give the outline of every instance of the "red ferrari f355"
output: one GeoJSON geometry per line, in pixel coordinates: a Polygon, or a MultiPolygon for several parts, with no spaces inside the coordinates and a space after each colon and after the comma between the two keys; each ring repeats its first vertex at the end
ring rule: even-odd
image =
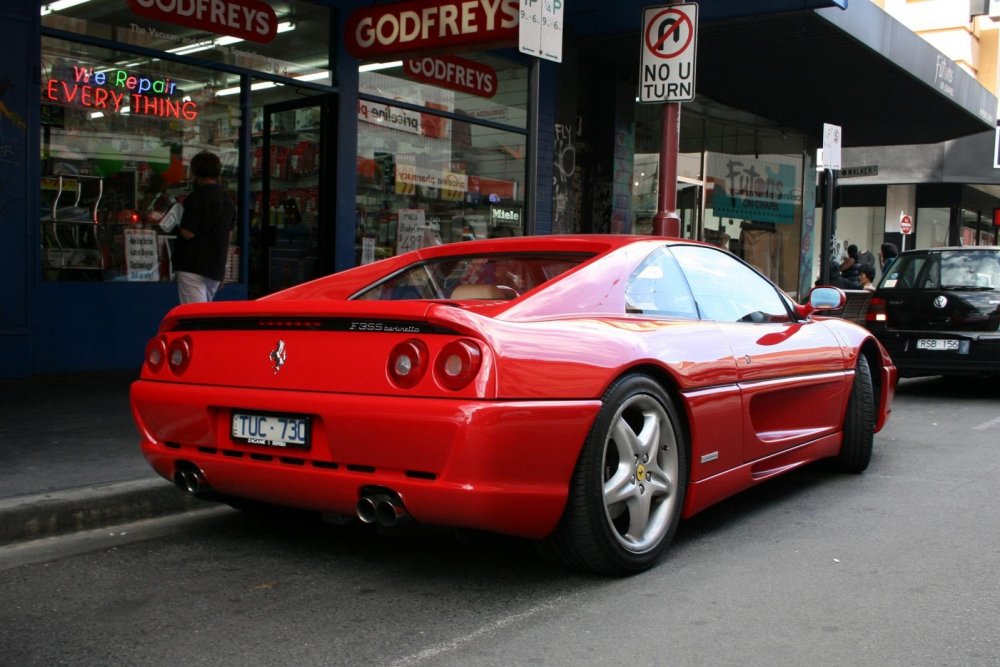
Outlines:
{"type": "Polygon", "coordinates": [[[582,235],[525,237],[467,242],[426,248],[305,283],[255,301],[183,305],[171,310],[147,347],[141,377],[131,387],[131,402],[145,457],[159,474],[187,490],[241,507],[278,505],[387,525],[406,519],[446,527],[479,529],[535,539],[544,553],[574,567],[613,574],[639,571],[655,564],[682,520],[737,492],[810,462],[828,458],[842,471],[861,473],[869,463],[875,434],[887,422],[897,371],[882,345],[861,326],[822,313],[843,306],[844,294],[836,288],[816,288],[804,306],[795,302],[749,265],[720,248],[695,242],[655,237],[582,235]]]}

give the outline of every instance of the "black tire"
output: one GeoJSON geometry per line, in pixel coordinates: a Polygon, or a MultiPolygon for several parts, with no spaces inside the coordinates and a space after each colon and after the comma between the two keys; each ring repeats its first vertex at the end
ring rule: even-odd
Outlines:
{"type": "Polygon", "coordinates": [[[872,454],[875,419],[874,391],[870,369],[866,357],[862,354],[858,359],[854,379],[843,428],[843,440],[841,449],[834,461],[835,467],[842,472],[853,473],[861,473],[868,467],[872,454]]]}
{"type": "Polygon", "coordinates": [[[670,543],[679,524],[688,480],[687,449],[677,411],[672,401],[659,384],[647,376],[632,374],[619,379],[604,394],[602,407],[582,449],[570,486],[567,506],[555,531],[538,546],[543,554],[574,568],[604,574],[628,574],[642,571],[653,565],[670,543]]]}

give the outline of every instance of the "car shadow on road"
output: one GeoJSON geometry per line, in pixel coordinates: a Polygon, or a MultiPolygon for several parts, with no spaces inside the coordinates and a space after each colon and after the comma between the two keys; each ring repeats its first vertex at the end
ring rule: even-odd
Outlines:
{"type": "Polygon", "coordinates": [[[419,573],[422,577],[437,572],[449,573],[450,577],[472,576],[505,579],[503,572],[511,572],[513,577],[544,580],[565,571],[545,561],[535,552],[531,541],[483,532],[433,528],[411,523],[396,529],[386,529],[353,521],[337,526],[310,514],[290,514],[286,516],[260,516],[235,511],[225,514],[213,530],[221,530],[231,539],[270,542],[282,551],[313,560],[318,564],[336,562],[338,569],[350,568],[419,573]]]}
{"type": "Polygon", "coordinates": [[[755,515],[763,512],[782,511],[784,506],[825,485],[833,484],[845,475],[834,472],[827,461],[819,461],[766,481],[719,502],[683,522],[680,526],[674,540],[674,548],[679,549],[688,543],[693,543],[704,537],[718,535],[726,531],[737,529],[755,515]]]}
{"type": "MultiPolygon", "coordinates": [[[[484,532],[431,528],[410,523],[399,530],[380,529],[354,521],[344,525],[332,525],[306,513],[291,513],[268,516],[235,511],[219,516],[208,532],[221,539],[252,544],[261,549],[292,555],[297,559],[304,559],[321,568],[335,562],[337,571],[356,569],[360,573],[408,572],[454,582],[466,578],[491,581],[493,586],[559,581],[563,584],[595,579],[594,575],[573,571],[545,559],[535,550],[533,541],[484,532]]],[[[741,522],[758,513],[770,511],[838,477],[821,462],[768,481],[721,502],[681,524],[667,555],[703,538],[739,528],[741,522]]]]}

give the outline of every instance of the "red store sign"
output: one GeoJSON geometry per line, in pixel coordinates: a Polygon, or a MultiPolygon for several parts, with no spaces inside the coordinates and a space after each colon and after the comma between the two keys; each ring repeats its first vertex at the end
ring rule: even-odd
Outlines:
{"type": "Polygon", "coordinates": [[[478,49],[493,48],[499,43],[516,42],[518,36],[519,6],[518,0],[412,0],[407,2],[363,8],[351,13],[345,28],[345,44],[349,54],[361,60],[380,55],[458,46],[474,46],[478,49]]]}
{"type": "Polygon", "coordinates": [[[497,91],[497,73],[492,67],[475,61],[455,56],[429,56],[421,58],[412,58],[404,61],[404,70],[409,77],[415,80],[433,84],[445,88],[487,98],[493,97],[497,91]]]}
{"type": "Polygon", "coordinates": [[[208,33],[231,36],[263,44],[270,43],[277,33],[278,20],[274,11],[270,6],[259,0],[127,0],[130,9],[136,15],[159,21],[197,29],[208,33]]]}

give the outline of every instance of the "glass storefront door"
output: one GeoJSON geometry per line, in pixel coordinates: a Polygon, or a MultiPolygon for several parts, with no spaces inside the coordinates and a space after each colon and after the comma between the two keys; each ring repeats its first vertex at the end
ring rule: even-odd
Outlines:
{"type": "Polygon", "coordinates": [[[335,112],[333,96],[313,96],[266,104],[254,110],[252,134],[251,169],[251,199],[252,203],[249,294],[254,298],[324,275],[333,270],[334,234],[332,208],[334,175],[325,156],[335,155],[335,124],[329,120],[335,112]]]}

